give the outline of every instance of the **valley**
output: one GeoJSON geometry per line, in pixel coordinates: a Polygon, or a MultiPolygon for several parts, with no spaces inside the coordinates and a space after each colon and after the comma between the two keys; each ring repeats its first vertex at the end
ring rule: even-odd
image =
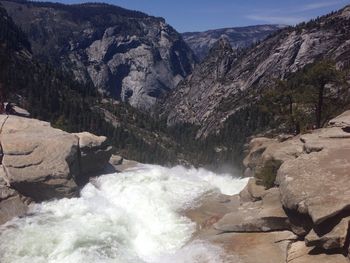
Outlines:
{"type": "MultiPolygon", "coordinates": [[[[292,26],[277,23],[180,33],[163,18],[105,3],[86,3],[72,4],[19,0],[0,0],[0,263],[78,263],[82,262],[101,263],[278,263],[349,262],[349,181],[350,83],[350,5],[292,26]]],[[[304,12],[329,5],[304,5],[304,12]]]]}

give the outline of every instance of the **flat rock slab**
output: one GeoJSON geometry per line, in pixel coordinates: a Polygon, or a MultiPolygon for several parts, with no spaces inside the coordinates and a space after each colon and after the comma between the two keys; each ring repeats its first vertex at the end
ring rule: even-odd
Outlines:
{"type": "Polygon", "coordinates": [[[312,248],[306,247],[305,242],[301,241],[293,243],[292,243],[288,251],[287,258],[286,262],[289,263],[349,263],[349,260],[347,258],[340,254],[331,254],[333,255],[318,253],[314,252],[312,248]]]}
{"type": "Polygon", "coordinates": [[[230,263],[279,263],[286,262],[287,250],[291,242],[295,240],[296,236],[288,231],[283,231],[281,232],[259,233],[226,233],[218,235],[214,235],[208,238],[209,241],[224,247],[226,253],[234,255],[238,257],[238,261],[227,262],[230,263]]]}
{"type": "Polygon", "coordinates": [[[350,127],[350,110],[348,111],[346,111],[340,115],[333,119],[329,121],[328,125],[332,127],[350,127]]]}
{"type": "MultiPolygon", "coordinates": [[[[217,222],[226,214],[230,212],[237,211],[240,204],[239,195],[231,196],[224,195],[217,193],[213,193],[204,196],[199,199],[196,203],[194,208],[189,209],[183,212],[184,215],[189,218],[197,224],[197,230],[196,234],[205,235],[207,230],[212,233],[211,230],[212,226],[217,222]]],[[[218,233],[214,229],[213,233],[218,233]]]]}
{"type": "Polygon", "coordinates": [[[276,231],[289,230],[290,226],[288,218],[283,209],[280,200],[280,194],[278,188],[273,188],[268,190],[261,201],[243,203],[238,207],[236,211],[232,211],[226,215],[216,223],[214,225],[215,229],[222,232],[263,232],[276,231]]]}

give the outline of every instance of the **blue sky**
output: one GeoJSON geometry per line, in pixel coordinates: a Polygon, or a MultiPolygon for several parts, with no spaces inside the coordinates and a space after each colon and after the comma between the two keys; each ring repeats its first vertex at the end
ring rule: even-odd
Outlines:
{"type": "MultiPolygon", "coordinates": [[[[200,31],[225,27],[242,26],[261,24],[287,24],[292,25],[328,13],[333,10],[336,10],[350,3],[350,0],[107,0],[101,2],[106,2],[130,9],[142,11],[151,15],[164,17],[168,23],[180,32],[193,31],[200,31]]],[[[78,3],[87,1],[75,0],[57,0],[66,3],[78,3]]],[[[101,0],[93,0],[94,3],[101,0]]]]}

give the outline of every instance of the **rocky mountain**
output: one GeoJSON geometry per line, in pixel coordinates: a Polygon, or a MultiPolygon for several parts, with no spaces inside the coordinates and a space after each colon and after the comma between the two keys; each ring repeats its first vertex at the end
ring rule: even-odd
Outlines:
{"type": "Polygon", "coordinates": [[[164,111],[169,125],[188,123],[198,127],[197,138],[204,138],[212,134],[218,134],[228,120],[232,119],[232,125],[238,125],[240,130],[248,124],[253,115],[247,115],[241,114],[243,109],[254,107],[262,92],[275,83],[276,79],[286,79],[290,73],[295,72],[320,59],[329,59],[335,62],[338,70],[349,68],[350,54],[350,5],[341,10],[300,25],[283,29],[260,43],[238,54],[229,47],[227,40],[220,40],[219,48],[214,48],[210,54],[194,71],[190,76],[177,87],[168,97],[165,103],[164,111]],[[241,113],[240,120],[233,119],[241,113]]]}
{"type": "MultiPolygon", "coordinates": [[[[89,131],[99,135],[107,136],[110,143],[115,147],[115,151],[127,158],[149,163],[178,163],[178,158],[175,156],[181,152],[177,143],[166,135],[164,129],[160,129],[161,124],[157,122],[147,114],[143,113],[127,104],[101,98],[92,85],[88,83],[84,84],[75,81],[73,76],[46,63],[42,63],[32,56],[30,44],[22,30],[14,23],[0,3],[0,115],[2,111],[4,102],[10,102],[24,108],[30,112],[31,117],[50,122],[56,128],[75,133],[83,131],[89,131]]],[[[185,157],[179,156],[179,160],[185,157]]]]}
{"type": "Polygon", "coordinates": [[[0,1],[16,24],[26,33],[31,43],[34,57],[44,62],[49,62],[68,71],[72,70],[77,80],[84,83],[92,82],[99,91],[114,98],[129,102],[133,107],[149,110],[158,97],[172,89],[185,77],[191,72],[195,61],[194,55],[178,33],[161,18],[152,17],[140,12],[128,10],[115,6],[104,4],[91,3],[76,5],[69,5],[22,1],[0,1]]]}
{"type": "Polygon", "coordinates": [[[192,49],[198,58],[202,60],[206,57],[210,50],[217,41],[221,38],[227,38],[231,45],[235,49],[242,48],[246,48],[250,46],[255,43],[264,39],[269,35],[276,31],[285,27],[286,26],[280,25],[259,25],[255,26],[241,27],[226,28],[211,30],[203,32],[188,32],[181,34],[186,42],[192,49]]]}

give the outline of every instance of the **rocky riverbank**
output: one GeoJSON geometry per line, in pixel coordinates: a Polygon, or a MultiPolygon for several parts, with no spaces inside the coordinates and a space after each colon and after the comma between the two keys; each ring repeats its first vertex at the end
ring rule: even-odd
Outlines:
{"type": "Polygon", "coordinates": [[[245,174],[252,177],[246,187],[238,196],[216,196],[202,199],[200,206],[186,213],[190,218],[198,223],[198,230],[194,239],[204,239],[222,245],[228,253],[238,256],[241,262],[245,263],[272,262],[304,263],[321,262],[349,262],[348,256],[349,252],[350,188],[348,182],[350,178],[350,110],[330,121],[326,128],[311,131],[305,134],[296,136],[282,136],[273,139],[267,138],[253,138],[249,144],[244,162],[246,169],[245,174]]]}

